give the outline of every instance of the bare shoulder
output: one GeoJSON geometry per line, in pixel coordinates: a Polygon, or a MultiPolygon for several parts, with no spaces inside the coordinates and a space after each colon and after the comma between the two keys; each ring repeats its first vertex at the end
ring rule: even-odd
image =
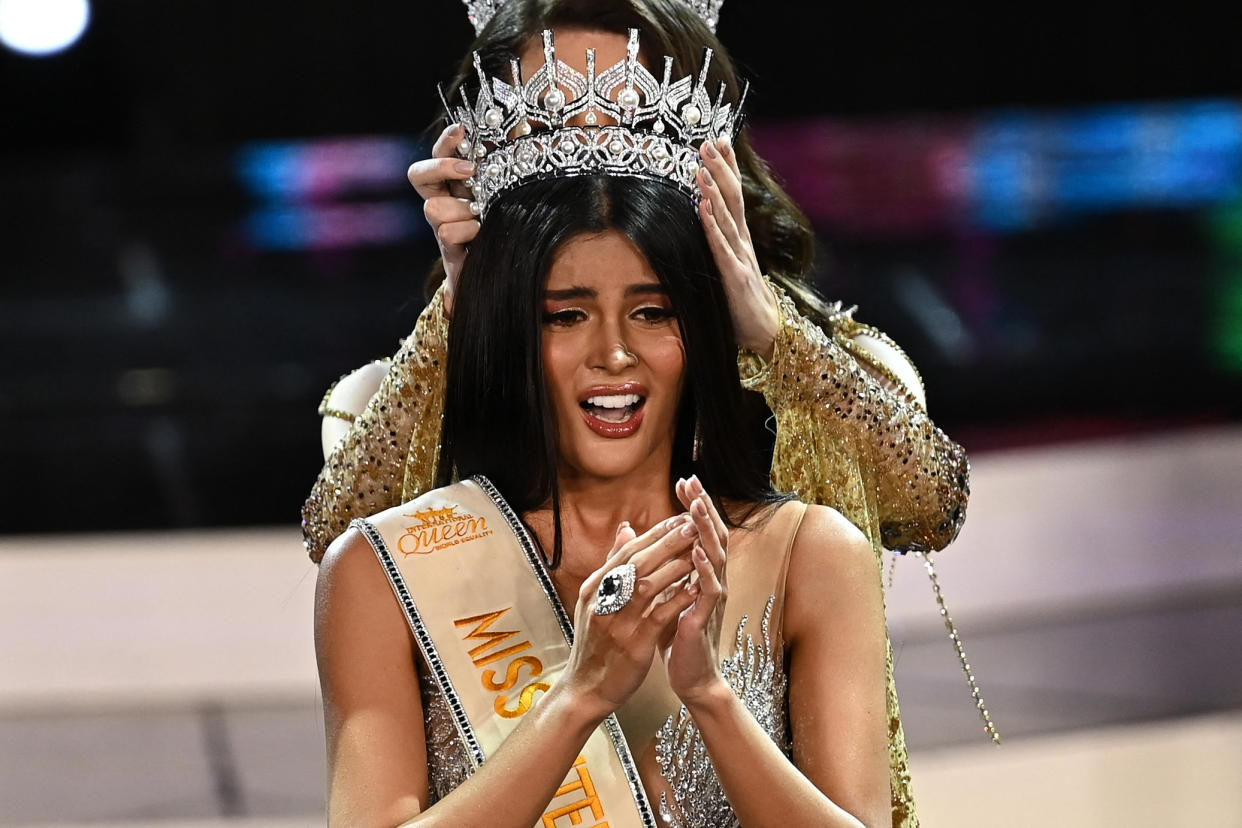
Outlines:
{"type": "Polygon", "coordinates": [[[819,571],[826,570],[836,577],[865,574],[869,575],[875,570],[876,560],[872,545],[861,531],[835,509],[817,504],[807,504],[805,515],[794,540],[790,563],[791,575],[795,567],[819,571]]]}
{"type": "Polygon", "coordinates": [[[809,506],[791,551],[784,618],[789,666],[789,705],[795,763],[832,801],[867,825],[890,825],[888,714],[886,710],[887,649],[880,570],[875,552],[866,536],[837,512],[823,506],[809,506]]]}
{"type": "Polygon", "coordinates": [[[325,601],[344,601],[352,603],[353,599],[370,597],[389,589],[384,573],[369,542],[361,532],[351,527],[331,543],[320,562],[317,581],[317,611],[325,601]]]}
{"type": "Polygon", "coordinates": [[[318,578],[321,584],[325,582],[343,585],[357,585],[378,580],[384,581],[385,577],[379,565],[379,561],[368,540],[358,529],[350,527],[330,544],[320,563],[318,578]]]}
{"type": "Polygon", "coordinates": [[[323,646],[325,633],[333,638],[350,640],[361,633],[372,636],[386,634],[404,641],[406,634],[404,619],[378,558],[366,537],[358,529],[350,528],[330,544],[320,564],[316,587],[315,609],[317,640],[323,646]]]}
{"type": "Polygon", "coordinates": [[[316,591],[315,644],[322,692],[329,775],[329,823],[335,825],[396,824],[417,813],[429,797],[424,722],[413,637],[374,550],[363,533],[351,528],[330,545],[320,566],[316,591]]]}
{"type": "Polygon", "coordinates": [[[786,622],[792,638],[797,636],[798,630],[817,627],[827,616],[839,613],[872,615],[877,611],[883,618],[883,601],[879,564],[873,547],[864,534],[836,510],[821,505],[809,504],[793,543],[786,586],[786,622]]]}

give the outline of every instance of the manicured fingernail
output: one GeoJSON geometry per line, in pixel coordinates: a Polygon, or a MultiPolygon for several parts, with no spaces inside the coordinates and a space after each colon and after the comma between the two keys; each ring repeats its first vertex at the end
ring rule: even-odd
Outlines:
{"type": "Polygon", "coordinates": [[[731,146],[727,139],[722,138],[718,140],[716,145],[719,151],[723,155],[727,155],[731,150],[731,146]]]}
{"type": "Polygon", "coordinates": [[[681,534],[686,537],[694,537],[697,533],[697,526],[691,522],[682,527],[681,534]]]}
{"type": "Polygon", "coordinates": [[[700,480],[695,473],[688,481],[694,490],[700,493],[705,491],[700,480]]]}
{"type": "Polygon", "coordinates": [[[703,144],[703,150],[705,155],[710,158],[715,158],[720,154],[713,142],[708,141],[703,144]]]}
{"type": "Polygon", "coordinates": [[[456,162],[454,167],[457,172],[463,174],[472,174],[475,170],[475,164],[472,162],[463,160],[456,162]]]}
{"type": "Polygon", "coordinates": [[[692,504],[692,511],[698,516],[702,517],[707,515],[707,510],[706,506],[701,499],[696,499],[692,504]]]}
{"type": "Polygon", "coordinates": [[[709,170],[705,167],[700,167],[699,170],[700,175],[705,185],[709,185],[713,183],[713,179],[709,170]]]}

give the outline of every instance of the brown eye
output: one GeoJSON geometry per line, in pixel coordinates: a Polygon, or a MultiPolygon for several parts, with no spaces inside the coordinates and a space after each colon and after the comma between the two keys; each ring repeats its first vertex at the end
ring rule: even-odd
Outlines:
{"type": "Polygon", "coordinates": [[[645,306],[634,311],[634,317],[643,321],[652,322],[661,322],[676,318],[673,309],[659,306],[645,306]]]}
{"type": "Polygon", "coordinates": [[[556,327],[568,327],[585,318],[585,313],[577,309],[565,309],[557,311],[545,311],[543,318],[544,324],[556,327]]]}

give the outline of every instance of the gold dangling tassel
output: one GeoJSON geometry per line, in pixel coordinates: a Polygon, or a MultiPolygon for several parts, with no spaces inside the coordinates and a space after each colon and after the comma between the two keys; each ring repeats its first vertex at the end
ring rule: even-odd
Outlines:
{"type": "Polygon", "coordinates": [[[938,608],[967,680],[975,706],[984,724],[984,728],[993,743],[997,745],[1001,745],[1001,738],[993,722],[969,663],[960,637],[944,600],[936,571],[930,557],[920,551],[912,553],[922,560],[932,586],[933,592],[938,608]]]}

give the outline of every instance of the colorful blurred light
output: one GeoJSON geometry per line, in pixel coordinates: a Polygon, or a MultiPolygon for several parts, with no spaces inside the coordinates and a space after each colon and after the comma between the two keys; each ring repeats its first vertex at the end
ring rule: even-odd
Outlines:
{"type": "Polygon", "coordinates": [[[255,210],[246,221],[247,235],[251,242],[261,249],[285,251],[343,249],[380,246],[405,242],[420,235],[424,225],[421,214],[408,202],[391,202],[318,205],[277,204],[255,210]]]}
{"type": "Polygon", "coordinates": [[[990,113],[971,118],[927,118],[863,122],[825,119],[753,129],[759,150],[785,178],[791,194],[819,227],[848,234],[903,235],[950,232],[972,228],[1001,233],[1022,232],[1088,215],[1130,210],[1210,208],[1242,199],[1242,103],[1230,99],[1141,104],[1107,105],[1060,110],[1015,110],[990,113]]]}
{"type": "Polygon", "coordinates": [[[417,142],[394,135],[290,141],[258,142],[243,146],[236,159],[235,170],[246,191],[259,202],[245,221],[246,236],[257,248],[281,251],[344,249],[406,243],[428,231],[414,203],[416,199],[404,175],[409,162],[426,154],[417,142]]]}
{"type": "Polygon", "coordinates": [[[238,155],[236,165],[239,176],[251,194],[261,199],[285,201],[328,200],[353,193],[383,191],[407,191],[405,171],[409,163],[423,154],[418,144],[404,138],[384,136],[310,140],[260,142],[246,145],[238,155]]]}

